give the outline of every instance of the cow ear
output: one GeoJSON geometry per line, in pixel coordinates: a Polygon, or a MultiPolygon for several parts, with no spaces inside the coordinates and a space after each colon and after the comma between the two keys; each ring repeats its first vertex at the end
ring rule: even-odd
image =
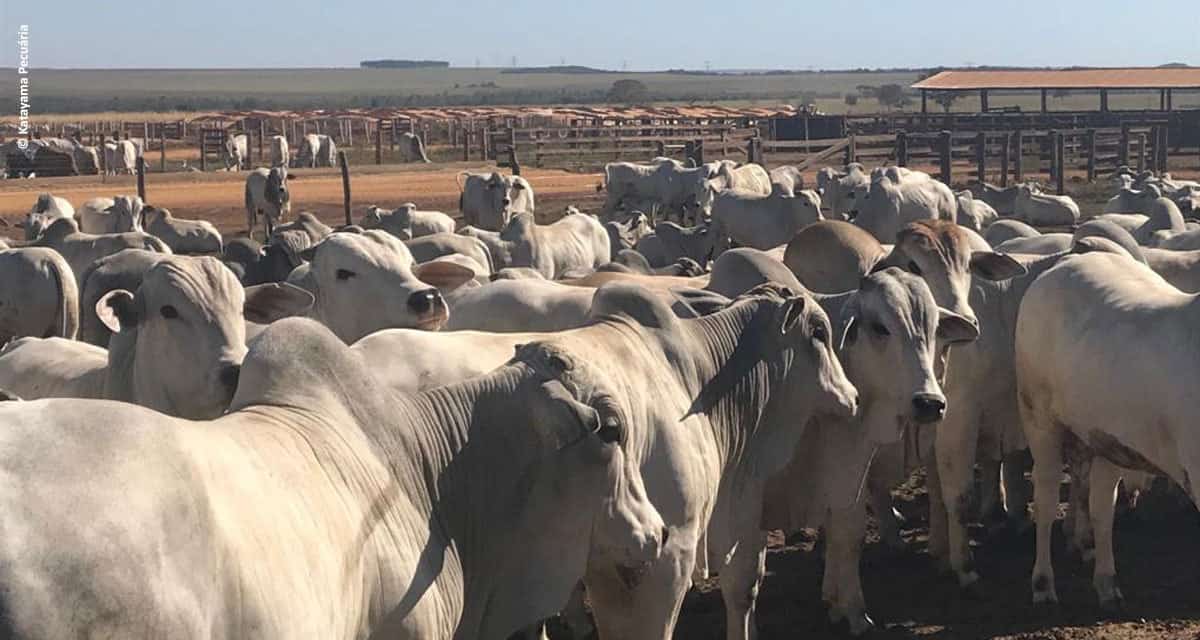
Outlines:
{"type": "Polygon", "coordinates": [[[138,325],[139,315],[135,302],[134,294],[126,290],[118,289],[107,292],[97,303],[95,309],[97,315],[104,326],[114,333],[120,333],[124,327],[127,331],[138,325]]]}
{"type": "Polygon", "coordinates": [[[245,288],[245,300],[242,312],[246,320],[259,324],[267,324],[282,318],[301,314],[310,309],[314,302],[314,296],[307,291],[289,283],[266,283],[245,288]]]}
{"type": "Polygon", "coordinates": [[[987,280],[996,281],[1004,280],[1023,275],[1028,272],[1025,267],[1008,255],[1001,253],[985,251],[978,251],[971,254],[969,267],[973,274],[987,280]]]}
{"type": "Polygon", "coordinates": [[[444,294],[457,289],[475,278],[475,272],[469,268],[452,262],[436,260],[414,266],[413,273],[420,280],[435,287],[444,294]]]}
{"type": "Polygon", "coordinates": [[[937,329],[937,338],[947,344],[970,342],[977,340],[979,336],[979,330],[977,326],[967,320],[962,316],[943,308],[939,308],[939,321],[937,329]]]}
{"type": "Polygon", "coordinates": [[[673,309],[680,318],[696,318],[713,314],[726,308],[731,302],[730,298],[715,292],[703,289],[695,289],[679,287],[670,289],[670,293],[676,300],[673,309]]]}
{"type": "Polygon", "coordinates": [[[784,304],[783,317],[780,328],[780,335],[787,335],[802,319],[804,310],[806,306],[806,298],[803,296],[797,296],[787,299],[784,304]]]}
{"type": "Polygon", "coordinates": [[[306,262],[312,262],[315,256],[319,244],[303,250],[299,252],[299,255],[302,260],[306,262]]]}

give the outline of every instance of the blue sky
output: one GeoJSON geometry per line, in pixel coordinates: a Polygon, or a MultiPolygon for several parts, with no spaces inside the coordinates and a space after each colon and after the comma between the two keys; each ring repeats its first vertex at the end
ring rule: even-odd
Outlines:
{"type": "Polygon", "coordinates": [[[714,69],[900,67],[955,66],[963,64],[1137,66],[1177,61],[1200,65],[1200,12],[1195,1],[1069,0],[966,2],[803,2],[795,0],[578,1],[562,0],[334,2],[330,0],[247,1],[217,0],[149,1],[119,5],[92,0],[0,0],[6,46],[0,47],[0,66],[15,66],[17,25],[29,23],[33,67],[338,67],[373,58],[448,59],[454,66],[508,66],[515,55],[518,65],[576,64],[615,69],[704,68],[706,60],[714,69]]]}

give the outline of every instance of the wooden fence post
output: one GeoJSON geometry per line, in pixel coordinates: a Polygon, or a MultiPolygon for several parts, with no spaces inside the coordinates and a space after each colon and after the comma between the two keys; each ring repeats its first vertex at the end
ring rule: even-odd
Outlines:
{"type": "Polygon", "coordinates": [[[1137,134],[1138,147],[1137,170],[1140,172],[1146,170],[1146,146],[1147,138],[1146,134],[1143,132],[1137,134]]]}
{"type": "Polygon", "coordinates": [[[986,152],[987,148],[986,139],[986,134],[982,131],[977,133],[975,144],[977,182],[981,184],[986,181],[986,152]]]}
{"type": "Polygon", "coordinates": [[[238,169],[244,169],[249,170],[253,165],[253,153],[254,143],[252,131],[244,129],[244,134],[247,138],[246,151],[246,155],[243,161],[245,166],[239,166],[238,169]]]}
{"type": "Polygon", "coordinates": [[[940,134],[940,168],[941,174],[940,178],[943,183],[950,185],[952,178],[952,172],[951,168],[952,158],[952,132],[944,129],[940,134]]]}
{"type": "Polygon", "coordinates": [[[666,155],[665,148],[665,143],[661,140],[657,140],[653,143],[655,144],[655,149],[656,157],[663,157],[666,155]]]}
{"type": "Polygon", "coordinates": [[[470,139],[473,132],[472,128],[464,128],[462,134],[463,141],[462,156],[463,161],[470,161],[470,139]]]}
{"type": "Polygon", "coordinates": [[[848,141],[845,152],[845,165],[848,165],[856,161],[856,143],[854,134],[850,134],[847,138],[848,141]]]}
{"type": "Polygon", "coordinates": [[[266,156],[264,154],[264,144],[267,133],[266,120],[259,118],[259,125],[258,152],[260,161],[261,163],[266,156]]]}
{"type": "Polygon", "coordinates": [[[1087,157],[1087,180],[1090,184],[1095,181],[1096,173],[1096,142],[1097,134],[1095,129],[1088,129],[1085,134],[1085,145],[1087,157]]]}
{"type": "Polygon", "coordinates": [[[1007,133],[1002,136],[1001,143],[1001,165],[999,186],[1003,188],[1008,186],[1008,179],[1010,160],[1011,138],[1007,133]]]}
{"type": "Polygon", "coordinates": [[[200,162],[201,171],[203,172],[207,171],[206,133],[204,128],[199,128],[200,162]]]}
{"type": "Polygon", "coordinates": [[[351,189],[348,162],[345,151],[338,151],[337,158],[341,172],[343,191],[343,200],[345,220],[346,225],[352,224],[351,219],[351,189]]]}
{"type": "Polygon", "coordinates": [[[159,130],[160,154],[160,172],[166,172],[166,146],[165,127],[160,127],[159,130]]]}
{"type": "Polygon", "coordinates": [[[1066,172],[1065,153],[1065,134],[1060,131],[1056,133],[1054,140],[1054,154],[1057,170],[1055,175],[1057,195],[1065,195],[1065,176],[1066,172]]]}
{"type": "Polygon", "coordinates": [[[705,163],[705,156],[704,143],[703,139],[696,139],[694,147],[694,159],[697,167],[705,163]]]}
{"type": "Polygon", "coordinates": [[[1121,129],[1118,150],[1118,166],[1128,166],[1129,160],[1130,131],[1128,123],[1121,123],[1121,129]]]}
{"type": "Polygon", "coordinates": [[[908,164],[908,141],[906,131],[902,130],[896,133],[896,157],[897,165],[901,167],[906,167],[908,164]]]}
{"type": "Polygon", "coordinates": [[[383,134],[382,119],[376,128],[375,145],[375,162],[378,166],[382,164],[382,148],[383,134]]]}
{"type": "Polygon", "coordinates": [[[1014,151],[1014,180],[1017,184],[1023,182],[1024,175],[1023,170],[1023,163],[1024,147],[1023,134],[1021,130],[1015,130],[1012,136],[1014,151]]]}
{"type": "Polygon", "coordinates": [[[1159,156],[1159,172],[1169,172],[1169,126],[1165,124],[1159,126],[1160,134],[1160,138],[1158,146],[1159,156]]]}
{"type": "Polygon", "coordinates": [[[135,164],[137,191],[138,197],[144,202],[146,201],[145,180],[145,161],[144,156],[139,155],[136,159],[135,164]]]}

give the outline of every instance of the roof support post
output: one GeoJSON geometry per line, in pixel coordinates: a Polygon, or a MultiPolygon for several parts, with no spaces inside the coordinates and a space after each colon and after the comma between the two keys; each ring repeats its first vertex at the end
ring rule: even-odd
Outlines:
{"type": "Polygon", "coordinates": [[[1169,112],[1173,110],[1173,104],[1172,106],[1173,97],[1173,93],[1172,89],[1166,89],[1166,102],[1165,111],[1169,112]]]}
{"type": "Polygon", "coordinates": [[[1044,88],[1040,90],[1040,100],[1041,112],[1047,112],[1047,96],[1048,90],[1044,88]]]}
{"type": "Polygon", "coordinates": [[[1100,100],[1100,112],[1108,112],[1109,108],[1108,94],[1108,90],[1104,89],[1099,90],[1100,100]]]}
{"type": "Polygon", "coordinates": [[[988,99],[988,89],[980,89],[980,111],[984,113],[988,112],[989,108],[988,99]]]}
{"type": "Polygon", "coordinates": [[[1160,104],[1159,111],[1167,111],[1167,99],[1166,97],[1167,93],[1167,89],[1159,89],[1160,104]]]}
{"type": "Polygon", "coordinates": [[[921,92],[921,113],[926,115],[927,111],[927,91],[922,88],[921,92]]]}

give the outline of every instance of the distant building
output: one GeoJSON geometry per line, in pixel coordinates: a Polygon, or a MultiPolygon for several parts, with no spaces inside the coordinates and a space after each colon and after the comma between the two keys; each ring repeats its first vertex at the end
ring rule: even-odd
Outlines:
{"type": "Polygon", "coordinates": [[[369,60],[360,62],[360,68],[414,69],[417,68],[449,68],[450,63],[446,61],[426,60],[400,60],[384,59],[382,60],[369,60]]]}

